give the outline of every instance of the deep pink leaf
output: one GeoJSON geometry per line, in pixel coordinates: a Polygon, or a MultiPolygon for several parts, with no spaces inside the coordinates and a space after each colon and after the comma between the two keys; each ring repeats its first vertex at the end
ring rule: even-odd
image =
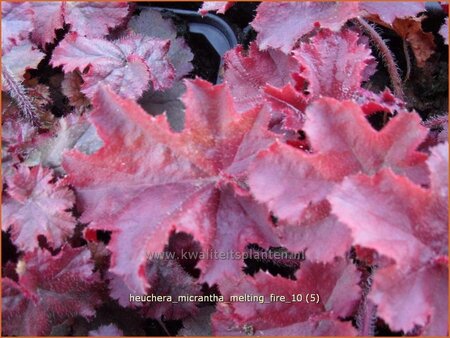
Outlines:
{"type": "Polygon", "coordinates": [[[262,88],[267,85],[281,87],[291,81],[291,73],[295,72],[299,70],[299,66],[293,57],[285,55],[279,51],[273,50],[263,51],[259,51],[256,43],[251,43],[248,53],[244,51],[241,45],[226,53],[225,58],[225,72],[224,77],[230,87],[237,110],[242,112],[252,108],[257,104],[261,104],[262,98],[262,88]]]}
{"type": "MultiPolygon", "coordinates": [[[[245,173],[249,162],[259,149],[266,147],[271,137],[263,141],[264,132],[258,118],[260,111],[255,109],[239,116],[233,109],[231,96],[225,85],[213,86],[201,79],[186,83],[188,88],[183,100],[186,105],[186,126],[182,133],[173,133],[163,117],[152,118],[133,102],[121,99],[106,89],[101,89],[94,99],[95,108],[91,115],[91,119],[104,143],[104,147],[90,156],[72,151],[66,155],[63,165],[69,175],[70,182],[76,187],[83,212],[82,221],[91,222],[92,228],[113,230],[110,246],[112,252],[111,271],[122,278],[125,284],[134,293],[143,293],[149,285],[145,279],[143,266],[149,253],[162,251],[172,230],[182,231],[192,234],[206,250],[214,246],[216,230],[222,227],[219,215],[221,208],[226,208],[227,190],[221,193],[229,181],[238,191],[244,188],[232,178],[240,177],[245,173]],[[105,205],[98,201],[109,201],[105,205]],[[260,138],[256,145],[253,140],[260,138]]],[[[242,223],[238,226],[246,227],[249,223],[242,223]]],[[[232,209],[228,217],[234,217],[232,209]]]]}
{"type": "Polygon", "coordinates": [[[376,273],[373,286],[373,290],[369,296],[378,306],[377,314],[387,322],[392,330],[398,331],[403,330],[406,332],[412,330],[415,325],[424,327],[422,335],[427,335],[446,336],[448,332],[448,267],[440,265],[435,264],[416,270],[412,270],[406,273],[394,267],[384,268],[376,273]]]}
{"type": "Polygon", "coordinates": [[[267,84],[264,88],[264,96],[269,102],[274,112],[282,112],[284,120],[284,127],[289,130],[297,131],[303,128],[304,118],[304,112],[310,100],[310,97],[295,89],[295,87],[290,83],[281,88],[279,88],[267,84]]]}
{"type": "Polygon", "coordinates": [[[294,50],[294,55],[299,62],[304,67],[300,75],[305,78],[308,83],[307,89],[314,97],[323,96],[327,96],[339,99],[351,99],[360,89],[364,71],[368,64],[373,61],[370,48],[363,44],[358,43],[359,35],[349,30],[344,30],[338,33],[335,33],[329,30],[321,30],[307,42],[301,42],[298,48],[294,50]]]}
{"type": "Polygon", "coordinates": [[[427,171],[424,164],[427,155],[415,150],[426,135],[426,129],[420,125],[420,117],[412,113],[401,113],[379,132],[372,128],[357,104],[350,101],[340,102],[330,98],[323,98],[317,100],[307,108],[304,129],[311,143],[314,153],[308,154],[283,144],[275,144],[270,149],[259,154],[249,174],[249,184],[252,192],[259,201],[267,203],[270,209],[281,218],[293,223],[298,222],[303,211],[309,204],[318,202],[325,198],[334,184],[348,175],[361,171],[371,174],[383,167],[391,167],[397,172],[406,174],[421,182],[427,182],[427,171]],[[279,182],[275,185],[271,184],[269,189],[270,182],[279,182]]]}
{"type": "Polygon", "coordinates": [[[329,29],[333,31],[338,31],[347,20],[358,15],[359,11],[358,4],[350,2],[264,2],[258,6],[256,17],[251,24],[258,33],[257,40],[259,47],[264,50],[270,47],[275,48],[279,48],[286,54],[290,52],[300,38],[318,26],[329,29]]]}
{"type": "Polygon", "coordinates": [[[217,311],[213,316],[213,329],[215,334],[220,335],[246,334],[245,329],[250,330],[256,335],[267,335],[280,333],[301,334],[308,334],[315,332],[332,333],[340,327],[353,336],[356,332],[348,325],[344,325],[336,320],[339,316],[344,317],[352,313],[359,299],[360,291],[358,284],[359,280],[359,274],[354,266],[341,259],[329,264],[316,264],[305,262],[296,275],[297,281],[272,276],[268,274],[257,274],[255,278],[248,276],[233,283],[229,283],[220,290],[227,301],[231,295],[256,295],[264,297],[265,303],[259,303],[258,301],[246,302],[219,303],[217,311]],[[304,298],[308,294],[319,294],[321,300],[317,303],[306,303],[306,297],[302,302],[292,302],[292,295],[302,294],[304,298]],[[285,296],[287,302],[275,301],[270,301],[270,294],[285,296]]]}
{"type": "Polygon", "coordinates": [[[128,3],[124,2],[63,2],[65,22],[71,25],[71,30],[77,32],[79,35],[89,37],[101,37],[108,34],[108,30],[121,24],[128,13],[128,3]]]}
{"type": "Polygon", "coordinates": [[[85,36],[91,38],[99,38],[108,34],[110,28],[114,28],[123,22],[128,13],[128,4],[125,2],[70,2],[41,2],[33,3],[32,7],[35,13],[34,20],[34,26],[32,38],[35,42],[44,47],[48,43],[53,42],[56,37],[56,30],[62,28],[64,23],[70,24],[70,30],[81,36],[85,36]]]}
{"type": "Polygon", "coordinates": [[[395,330],[411,331],[415,325],[424,326],[426,331],[438,335],[447,335],[447,308],[446,304],[448,269],[439,263],[440,259],[447,256],[448,222],[448,144],[435,147],[428,161],[431,173],[431,187],[426,189],[413,183],[404,177],[398,176],[388,169],[383,169],[372,177],[361,174],[345,179],[341,186],[337,187],[330,197],[333,211],[341,221],[350,227],[355,244],[374,249],[380,254],[393,260],[392,264],[377,271],[372,292],[369,296],[378,306],[380,316],[395,330]]]}
{"type": "Polygon", "coordinates": [[[8,185],[7,196],[3,201],[2,218],[2,228],[5,232],[10,228],[13,241],[21,250],[30,251],[38,247],[38,235],[44,235],[51,246],[57,248],[63,244],[65,239],[73,232],[76,222],[71,213],[66,211],[73,206],[75,199],[73,192],[61,181],[53,183],[53,174],[51,170],[38,166],[31,169],[22,165],[5,179],[8,185]]]}
{"type": "Polygon", "coordinates": [[[99,282],[99,276],[93,273],[93,265],[90,261],[90,251],[82,248],[74,249],[66,245],[59,254],[53,256],[47,251],[37,250],[26,254],[23,260],[18,263],[23,265],[19,273],[19,281],[16,282],[8,278],[2,278],[2,328],[4,333],[8,335],[29,336],[49,336],[53,326],[60,324],[69,318],[73,318],[77,316],[90,317],[94,315],[94,308],[101,303],[101,286],[99,282]]]}

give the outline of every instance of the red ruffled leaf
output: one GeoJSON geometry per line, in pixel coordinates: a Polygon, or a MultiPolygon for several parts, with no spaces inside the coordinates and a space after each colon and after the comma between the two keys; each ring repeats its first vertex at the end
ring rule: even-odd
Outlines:
{"type": "Polygon", "coordinates": [[[360,276],[353,265],[346,263],[342,258],[329,264],[315,264],[308,262],[304,263],[296,275],[296,281],[259,273],[255,278],[247,276],[234,283],[229,283],[220,290],[227,301],[231,295],[256,295],[264,297],[265,303],[260,303],[256,301],[223,303],[219,304],[216,312],[213,316],[213,330],[216,335],[227,335],[246,334],[248,330],[255,335],[286,334],[306,335],[313,332],[325,334],[338,331],[341,327],[352,336],[356,333],[349,323],[347,325],[337,320],[338,317],[345,317],[353,313],[360,296],[360,290],[358,284],[360,276]],[[306,303],[306,294],[319,294],[319,302],[306,303]],[[269,300],[271,294],[285,297],[285,302],[269,300]],[[292,297],[299,294],[303,296],[302,302],[293,302],[292,297]]]}
{"type": "Polygon", "coordinates": [[[257,39],[258,44],[261,49],[274,48],[279,48],[285,53],[289,53],[293,48],[298,39],[312,30],[316,27],[316,23],[323,28],[327,28],[333,31],[338,31],[347,20],[358,15],[359,11],[358,3],[346,2],[267,2],[259,5],[256,16],[252,23],[253,28],[258,32],[257,39]]]}
{"type": "Polygon", "coordinates": [[[294,55],[301,65],[303,70],[300,75],[305,78],[308,83],[308,91],[313,97],[323,96],[327,96],[342,100],[352,98],[360,90],[365,68],[373,61],[370,48],[363,44],[358,43],[359,35],[349,30],[344,30],[338,33],[335,33],[329,30],[320,30],[310,41],[300,43],[299,47],[294,50],[294,55]]]}
{"type": "Polygon", "coordinates": [[[355,244],[374,249],[380,254],[392,259],[394,263],[389,266],[382,268],[375,275],[373,290],[369,296],[372,301],[378,305],[379,315],[395,330],[411,331],[416,325],[425,327],[425,331],[431,334],[443,335],[447,334],[447,289],[448,271],[446,267],[439,265],[440,258],[447,256],[448,222],[448,144],[443,144],[434,148],[428,162],[431,173],[431,189],[426,189],[421,187],[387,169],[382,170],[372,177],[360,174],[346,179],[330,196],[333,212],[344,223],[350,227],[355,244]]]}
{"type": "MultiPolygon", "coordinates": [[[[124,283],[134,293],[144,293],[148,287],[143,268],[148,253],[162,251],[172,230],[183,231],[192,234],[206,250],[214,246],[216,229],[224,228],[220,214],[222,208],[228,208],[224,201],[234,195],[224,190],[228,181],[240,194],[245,187],[235,180],[245,175],[248,164],[259,149],[266,147],[271,140],[263,131],[265,118],[261,121],[262,113],[256,109],[239,116],[233,109],[231,95],[225,86],[213,86],[201,80],[186,83],[188,88],[183,100],[186,105],[186,127],[182,133],[172,133],[163,116],[155,119],[149,116],[134,102],[121,99],[106,89],[101,89],[93,100],[95,108],[91,115],[91,119],[104,143],[104,147],[90,156],[72,151],[66,155],[63,165],[69,175],[69,180],[77,189],[80,205],[83,210],[82,222],[91,222],[91,228],[112,230],[111,249],[111,271],[122,278],[124,283]]],[[[249,223],[241,223],[236,225],[245,228],[249,223]]],[[[232,209],[227,217],[234,217],[232,209]]],[[[246,230],[257,233],[257,229],[246,230]]],[[[209,272],[203,271],[206,277],[209,272]]]]}
{"type": "Polygon", "coordinates": [[[251,43],[248,53],[244,51],[242,46],[238,46],[225,54],[225,69],[224,78],[230,87],[237,110],[242,112],[252,108],[256,105],[261,104],[262,98],[262,88],[267,85],[271,85],[277,87],[281,87],[291,81],[291,73],[298,71],[299,66],[295,59],[291,56],[287,56],[277,50],[259,51],[256,43],[251,43]]]}
{"type": "Polygon", "coordinates": [[[447,264],[443,265],[434,264],[417,270],[413,270],[406,273],[394,267],[385,268],[377,272],[374,279],[373,289],[369,297],[378,306],[377,311],[378,315],[386,321],[392,330],[398,331],[403,330],[406,332],[413,330],[416,325],[424,327],[421,335],[442,336],[448,335],[448,271],[447,264]]]}
{"type": "Polygon", "coordinates": [[[73,318],[77,316],[90,317],[94,315],[94,307],[101,303],[101,287],[98,276],[92,273],[93,266],[90,260],[90,251],[82,248],[74,249],[66,245],[60,253],[52,257],[49,252],[39,250],[26,254],[22,262],[23,268],[19,275],[19,281],[15,282],[8,278],[2,278],[2,328],[4,333],[8,335],[29,336],[49,336],[53,326],[60,324],[69,318],[73,318]]]}
{"type": "Polygon", "coordinates": [[[266,85],[264,88],[265,97],[269,102],[273,110],[277,112],[282,112],[284,120],[283,127],[289,130],[297,131],[303,128],[304,118],[304,112],[310,100],[310,97],[295,89],[295,87],[289,83],[280,89],[270,85],[266,85]]]}
{"type": "Polygon", "coordinates": [[[122,22],[128,14],[128,4],[125,2],[99,2],[95,3],[91,2],[39,2],[31,4],[35,13],[34,20],[34,27],[32,35],[32,40],[44,47],[46,43],[52,43],[56,36],[56,30],[62,28],[64,23],[70,24],[70,30],[75,32],[79,35],[91,38],[98,38],[107,35],[110,29],[115,27],[122,23],[122,22]]]}
{"type": "Polygon", "coordinates": [[[383,112],[393,114],[396,112],[406,110],[406,103],[394,96],[390,90],[387,88],[382,92],[377,94],[373,92],[364,89],[360,89],[359,94],[353,99],[360,104],[361,108],[366,115],[371,115],[375,113],[383,112]]]}
{"type": "Polygon", "coordinates": [[[114,42],[100,39],[90,39],[79,36],[73,32],[64,39],[54,51],[51,62],[53,66],[62,66],[65,73],[78,69],[81,71],[90,65],[88,73],[82,76],[85,82],[82,86],[82,90],[89,98],[93,97],[100,84],[107,84],[121,96],[135,99],[140,97],[150,81],[155,90],[171,87],[175,75],[173,67],[166,58],[169,47],[168,42],[137,35],[130,35],[114,42]]]}
{"type": "Polygon", "coordinates": [[[342,180],[346,176],[361,171],[372,174],[383,167],[391,167],[397,172],[406,174],[421,182],[426,181],[426,169],[424,165],[426,154],[415,151],[426,135],[426,129],[420,125],[420,117],[412,113],[402,113],[392,119],[386,127],[379,132],[372,128],[357,104],[350,101],[340,102],[330,98],[323,98],[317,100],[307,108],[304,129],[311,143],[314,153],[309,154],[282,144],[275,144],[270,149],[259,154],[250,171],[248,182],[252,192],[259,201],[266,203],[277,216],[292,223],[298,222],[303,211],[309,204],[318,202],[325,198],[334,184],[342,180]],[[276,186],[272,185],[268,190],[268,182],[279,182],[276,186]]]}
{"type": "MultiPolygon", "coordinates": [[[[374,100],[380,96],[360,88],[368,69],[374,61],[369,48],[364,44],[360,43],[358,33],[347,30],[336,33],[329,30],[321,30],[309,40],[301,42],[298,48],[294,50],[293,55],[298,62],[297,69],[292,75],[292,81],[281,88],[268,84],[264,88],[265,97],[269,102],[274,111],[281,114],[283,118],[283,129],[296,131],[303,128],[305,107],[318,97],[327,96],[339,99],[360,99],[366,92],[372,94],[374,100]]],[[[375,106],[365,107],[366,110],[384,108],[380,103],[375,106]]]]}
{"type": "Polygon", "coordinates": [[[8,196],[3,200],[2,219],[2,229],[6,231],[11,228],[12,241],[22,250],[30,251],[38,247],[38,235],[44,235],[51,246],[56,248],[62,245],[64,241],[74,230],[76,222],[73,216],[66,210],[72,207],[75,201],[75,197],[73,193],[65,184],[60,181],[53,183],[53,174],[51,170],[38,166],[31,169],[22,165],[10,176],[6,177],[8,196]]]}

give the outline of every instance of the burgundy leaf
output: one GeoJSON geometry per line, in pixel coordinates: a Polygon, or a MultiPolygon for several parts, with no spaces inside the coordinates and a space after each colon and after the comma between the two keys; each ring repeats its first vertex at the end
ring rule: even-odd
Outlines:
{"type": "Polygon", "coordinates": [[[59,254],[53,256],[47,251],[38,250],[25,254],[22,263],[23,267],[19,274],[19,281],[15,282],[8,278],[2,278],[2,328],[4,333],[8,335],[29,336],[48,336],[53,326],[60,324],[69,318],[73,318],[77,316],[90,317],[94,315],[94,308],[101,303],[101,287],[98,276],[92,272],[93,266],[90,261],[90,251],[82,248],[74,249],[66,245],[59,254]]]}
{"type": "Polygon", "coordinates": [[[258,274],[255,278],[248,276],[226,286],[220,289],[227,302],[232,295],[256,295],[262,297],[264,302],[255,301],[222,303],[218,305],[218,310],[213,316],[213,331],[217,335],[253,334],[257,335],[286,334],[308,334],[315,333],[330,334],[337,331],[341,328],[350,335],[356,335],[350,324],[346,325],[336,319],[350,315],[354,310],[360,296],[359,281],[359,274],[353,265],[346,263],[342,258],[329,264],[314,264],[306,261],[296,274],[297,280],[293,281],[279,277],[274,277],[268,274],[258,274]],[[306,303],[306,294],[319,294],[319,302],[306,303]],[[285,301],[275,301],[270,299],[271,294],[285,297],[285,301]],[[293,301],[293,295],[303,295],[302,302],[293,301]]]}
{"type": "MultiPolygon", "coordinates": [[[[201,295],[200,286],[196,284],[194,279],[185,272],[175,260],[165,259],[155,259],[149,262],[146,270],[148,282],[152,286],[148,293],[163,296],[171,296],[174,301],[178,301],[178,296],[194,295],[201,295]]],[[[171,302],[162,302],[154,304],[145,304],[141,313],[148,317],[159,319],[162,317],[169,320],[176,320],[183,319],[191,315],[196,315],[198,310],[195,302],[184,302],[175,304],[171,302]]]]}

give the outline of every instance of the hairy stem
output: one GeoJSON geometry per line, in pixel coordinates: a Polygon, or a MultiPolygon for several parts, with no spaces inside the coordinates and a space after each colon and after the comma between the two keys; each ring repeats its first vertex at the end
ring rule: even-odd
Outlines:
{"type": "Polygon", "coordinates": [[[368,275],[363,285],[362,299],[360,304],[358,310],[356,318],[356,323],[358,330],[360,336],[373,336],[374,334],[377,309],[377,306],[372,302],[367,297],[370,291],[373,281],[374,267],[368,275]]]}
{"type": "Polygon", "coordinates": [[[354,19],[353,18],[353,22],[364,30],[369,36],[373,43],[379,51],[384,61],[388,71],[393,88],[394,94],[399,98],[403,100],[404,96],[402,85],[402,81],[393,55],[382,38],[374,28],[366,21],[362,18],[358,17],[354,19]]]}
{"type": "Polygon", "coordinates": [[[36,108],[33,104],[28,94],[26,89],[19,80],[17,80],[7,66],[3,65],[2,70],[2,83],[3,89],[7,91],[15,101],[20,110],[22,114],[23,118],[37,126],[38,122],[36,115],[36,108]]]}
{"type": "Polygon", "coordinates": [[[407,43],[406,39],[403,39],[403,49],[405,57],[406,63],[406,74],[403,80],[403,83],[407,81],[409,79],[411,71],[411,60],[409,51],[408,46],[408,41],[407,43]]]}

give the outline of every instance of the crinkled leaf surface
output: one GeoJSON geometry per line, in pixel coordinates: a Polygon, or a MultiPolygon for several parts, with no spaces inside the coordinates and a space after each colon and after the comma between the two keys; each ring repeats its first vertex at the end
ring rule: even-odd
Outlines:
{"type": "Polygon", "coordinates": [[[360,90],[363,77],[363,73],[368,64],[373,61],[370,48],[363,44],[358,43],[359,35],[349,30],[345,30],[335,33],[329,30],[321,30],[307,42],[301,42],[298,48],[294,50],[294,56],[304,68],[300,74],[308,83],[307,90],[314,96],[327,96],[342,100],[351,98],[360,90]]]}
{"type": "Polygon", "coordinates": [[[174,77],[174,70],[167,58],[169,42],[132,34],[113,42],[101,39],[91,39],[80,36],[76,33],[71,33],[58,45],[53,54],[51,62],[53,66],[62,66],[65,73],[78,69],[81,71],[89,66],[88,74],[82,75],[85,82],[82,86],[82,90],[89,98],[93,97],[100,84],[106,84],[122,96],[134,99],[139,98],[150,82],[155,90],[171,87],[174,77]]]}
{"type": "Polygon", "coordinates": [[[395,330],[411,331],[415,325],[423,326],[429,334],[445,335],[447,331],[448,310],[446,301],[448,293],[448,268],[439,262],[439,258],[448,256],[447,240],[448,236],[448,144],[441,144],[434,148],[428,162],[431,174],[431,187],[427,189],[417,185],[405,178],[395,174],[389,169],[383,169],[372,177],[361,174],[345,179],[330,196],[333,212],[344,223],[350,227],[355,244],[374,249],[380,254],[393,259],[394,264],[379,270],[375,275],[373,290],[369,296],[378,306],[378,314],[395,330]]]}
{"type": "Polygon", "coordinates": [[[337,320],[338,316],[344,317],[352,313],[359,299],[360,291],[358,284],[360,276],[353,265],[340,259],[328,264],[324,264],[305,262],[296,275],[296,281],[260,273],[253,277],[247,276],[234,283],[229,283],[220,290],[227,300],[231,295],[263,295],[267,303],[251,302],[235,302],[218,304],[218,309],[213,316],[213,332],[218,335],[229,335],[244,334],[245,327],[251,327],[255,335],[286,334],[309,334],[313,332],[331,333],[341,328],[350,335],[354,335],[355,331],[349,323],[343,324],[337,320]],[[305,298],[307,294],[319,294],[321,300],[317,303],[292,302],[292,294],[302,294],[305,298]],[[285,296],[287,302],[270,302],[270,294],[285,296]],[[273,287],[276,286],[276,293],[273,287]]]}
{"type": "Polygon", "coordinates": [[[258,33],[257,38],[257,42],[260,48],[264,50],[270,47],[274,48],[278,48],[286,54],[292,50],[298,40],[304,35],[310,32],[317,25],[323,28],[327,28],[333,31],[338,31],[347,20],[358,15],[359,11],[358,3],[352,2],[262,2],[257,9],[257,15],[251,24],[258,33]]]}
{"type": "Polygon", "coordinates": [[[11,175],[6,177],[6,182],[8,186],[7,195],[3,201],[2,216],[2,230],[7,231],[10,227],[13,241],[21,250],[30,251],[38,247],[38,235],[44,235],[51,246],[56,248],[62,245],[64,241],[72,232],[76,224],[74,217],[66,210],[72,207],[75,201],[74,193],[61,181],[53,183],[53,174],[51,170],[37,166],[30,169],[21,164],[11,175]]]}
{"type": "Polygon", "coordinates": [[[36,2],[31,5],[35,13],[34,20],[34,27],[32,35],[32,40],[44,47],[46,43],[52,43],[56,36],[56,30],[62,28],[64,23],[70,24],[70,30],[76,32],[80,35],[92,38],[102,37],[108,34],[109,29],[117,26],[124,20],[128,13],[128,4],[124,2],[36,2]]]}
{"type": "Polygon", "coordinates": [[[244,51],[243,46],[238,46],[225,54],[225,68],[224,79],[229,84],[237,110],[241,112],[245,111],[262,102],[262,87],[269,85],[277,87],[281,87],[291,81],[291,73],[298,71],[299,66],[295,59],[291,56],[287,56],[279,51],[271,49],[264,51],[259,51],[257,43],[252,43],[249,48],[249,51],[244,51]]]}
{"type": "Polygon", "coordinates": [[[292,223],[298,222],[304,209],[312,202],[318,202],[325,198],[334,184],[340,181],[346,176],[361,171],[371,174],[383,167],[389,167],[400,173],[406,174],[421,182],[426,181],[427,171],[424,164],[426,155],[415,150],[426,136],[426,129],[420,125],[420,117],[414,113],[401,113],[390,121],[388,125],[379,132],[372,128],[358,105],[350,101],[341,102],[330,98],[323,98],[317,100],[306,109],[306,119],[304,129],[311,143],[313,153],[309,154],[280,143],[273,145],[269,150],[259,153],[250,171],[248,183],[254,196],[260,201],[266,203],[277,216],[292,223]]]}
{"type": "Polygon", "coordinates": [[[45,336],[49,335],[53,326],[61,323],[68,318],[73,318],[79,315],[89,317],[94,315],[94,309],[101,301],[101,288],[98,276],[92,272],[93,266],[90,260],[90,254],[89,250],[81,248],[74,249],[66,245],[56,256],[52,256],[49,252],[38,249],[25,255],[22,262],[25,270],[20,272],[18,283],[6,277],[2,279],[2,330],[8,335],[31,336],[45,336]]]}
{"type": "MultiPolygon", "coordinates": [[[[186,107],[186,126],[182,133],[172,133],[163,115],[155,119],[148,115],[132,101],[124,100],[105,88],[101,89],[93,100],[95,108],[90,117],[104,143],[104,147],[92,155],[71,151],[65,157],[63,165],[68,174],[68,179],[76,188],[83,213],[81,221],[92,222],[90,227],[114,231],[110,244],[112,253],[111,272],[123,278],[124,282],[132,292],[141,293],[148,287],[143,268],[148,253],[162,251],[170,233],[174,229],[192,234],[205,249],[213,247],[218,229],[224,229],[222,217],[236,217],[233,204],[228,208],[228,203],[235,203],[234,196],[243,189],[237,179],[245,175],[248,164],[258,150],[267,146],[272,139],[262,131],[267,122],[264,112],[256,109],[239,116],[233,109],[231,96],[225,85],[213,86],[202,80],[187,82],[187,91],[183,98],[186,107]]],[[[243,221],[234,225],[245,229],[246,235],[259,232],[250,221],[243,221]]],[[[208,271],[210,262],[203,265],[204,279],[210,281],[219,277],[208,271]]],[[[233,241],[232,245],[243,245],[242,241],[233,241]]],[[[233,235],[240,236],[239,231],[233,231],[233,235]]],[[[231,265],[226,261],[214,262],[231,265]]],[[[266,230],[265,224],[257,224],[266,230]]]]}

